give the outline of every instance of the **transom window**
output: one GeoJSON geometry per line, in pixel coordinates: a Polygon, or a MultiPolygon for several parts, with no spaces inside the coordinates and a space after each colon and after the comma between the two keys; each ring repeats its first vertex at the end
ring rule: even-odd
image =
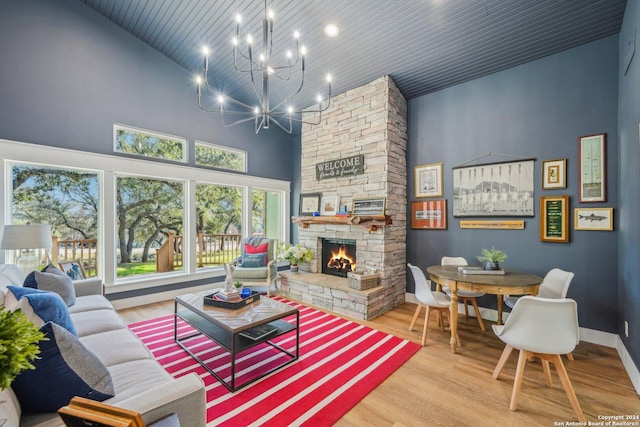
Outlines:
{"type": "Polygon", "coordinates": [[[130,154],[152,158],[169,160],[183,162],[187,162],[187,140],[182,138],[141,129],[115,124],[114,127],[114,152],[130,154]]]}
{"type": "Polygon", "coordinates": [[[197,141],[195,143],[195,163],[196,165],[220,168],[243,172],[246,172],[246,152],[197,141]]]}

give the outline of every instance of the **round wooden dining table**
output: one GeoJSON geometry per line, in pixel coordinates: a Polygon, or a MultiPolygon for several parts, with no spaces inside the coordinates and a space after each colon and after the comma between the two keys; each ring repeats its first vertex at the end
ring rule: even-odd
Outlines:
{"type": "MultiPolygon", "coordinates": [[[[534,274],[506,270],[504,274],[466,274],[458,271],[458,266],[446,265],[436,265],[426,268],[430,279],[437,284],[439,289],[447,286],[451,291],[450,323],[451,335],[450,343],[452,352],[456,353],[457,342],[456,338],[457,334],[458,300],[457,290],[467,290],[497,295],[498,324],[502,324],[503,299],[504,295],[537,295],[539,286],[543,278],[534,274]]],[[[481,315],[476,312],[476,316],[481,315]]]]}

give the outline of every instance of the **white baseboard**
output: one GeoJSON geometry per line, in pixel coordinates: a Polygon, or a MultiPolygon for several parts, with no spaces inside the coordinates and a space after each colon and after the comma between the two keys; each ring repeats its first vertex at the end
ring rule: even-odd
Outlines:
{"type": "MultiPolygon", "coordinates": [[[[637,393],[640,394],[640,372],[631,357],[619,336],[615,334],[586,328],[580,327],[580,340],[583,341],[616,349],[628,375],[637,393]]],[[[497,310],[480,307],[480,313],[483,319],[496,322],[498,318],[497,310]]],[[[418,303],[413,293],[405,293],[405,302],[418,303]]],[[[465,313],[464,305],[459,302],[458,309],[458,313],[465,313]]],[[[507,319],[509,314],[508,312],[503,312],[503,321],[507,319]]],[[[476,316],[472,307],[469,310],[470,316],[476,316]]]]}

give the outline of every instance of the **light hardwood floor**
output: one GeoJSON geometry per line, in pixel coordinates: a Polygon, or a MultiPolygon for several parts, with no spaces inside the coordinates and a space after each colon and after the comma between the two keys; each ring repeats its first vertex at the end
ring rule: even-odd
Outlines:
{"type": "MultiPolygon", "coordinates": [[[[346,414],[335,426],[394,426],[398,427],[447,426],[558,426],[576,419],[556,373],[552,367],[553,388],[547,388],[540,362],[527,362],[518,409],[515,413],[509,410],[509,405],[517,356],[516,350],[496,381],[491,376],[504,346],[494,334],[487,321],[487,331],[483,333],[474,318],[465,319],[463,314],[459,319],[459,332],[463,345],[455,355],[450,352],[448,332],[440,332],[432,318],[427,345],[419,350],[413,357],[346,414]]],[[[615,349],[581,342],[574,352],[575,361],[563,360],[579,402],[588,421],[597,422],[600,416],[623,415],[640,415],[640,399],[626,373],[615,349]]],[[[371,321],[358,322],[420,344],[424,315],[424,311],[413,332],[407,330],[416,305],[407,303],[371,321]]],[[[172,313],[173,301],[118,311],[127,324],[172,313]]]]}

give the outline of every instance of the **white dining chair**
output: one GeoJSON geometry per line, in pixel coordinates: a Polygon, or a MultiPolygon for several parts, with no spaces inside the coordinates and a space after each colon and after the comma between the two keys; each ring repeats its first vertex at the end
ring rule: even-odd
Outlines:
{"type": "MultiPolygon", "coordinates": [[[[553,298],[560,299],[566,297],[568,290],[575,273],[562,270],[558,268],[554,268],[547,273],[539,287],[537,296],[543,298],[553,298]]],[[[505,299],[505,303],[508,307],[513,308],[516,302],[521,296],[510,296],[505,299]]]]}
{"type": "MultiPolygon", "coordinates": [[[[465,290],[458,290],[457,293],[458,297],[463,303],[466,317],[469,317],[468,303],[469,303],[473,306],[475,315],[482,331],[486,330],[478,307],[476,298],[486,295],[484,293],[465,290]]],[[[467,266],[468,264],[464,257],[452,257],[444,256],[441,260],[441,265],[467,266]]],[[[443,287],[443,291],[448,295],[451,296],[451,290],[447,287],[443,287]]]]}
{"type": "Polygon", "coordinates": [[[524,296],[517,301],[510,315],[504,325],[492,325],[494,332],[506,345],[492,375],[494,379],[498,377],[514,348],[519,350],[519,354],[509,410],[516,411],[527,359],[537,357],[541,359],[548,387],[552,387],[551,373],[549,363],[553,363],[557,371],[572,408],[579,420],[584,422],[585,418],[578,401],[566,371],[560,355],[570,353],[574,350],[579,341],[579,328],[576,302],[571,299],[554,299],[529,296],[524,296]]]}
{"type": "MultiPolygon", "coordinates": [[[[449,296],[444,293],[431,290],[430,282],[426,278],[421,269],[409,263],[407,263],[413,276],[415,285],[415,294],[416,298],[419,302],[408,330],[412,331],[415,325],[422,308],[425,307],[426,309],[421,345],[425,347],[427,339],[429,319],[431,310],[435,310],[440,314],[445,314],[450,317],[450,308],[451,300],[449,296]]],[[[459,336],[455,336],[459,345],[462,346],[459,336]]],[[[444,330],[444,323],[440,321],[441,330],[444,330]]]]}

